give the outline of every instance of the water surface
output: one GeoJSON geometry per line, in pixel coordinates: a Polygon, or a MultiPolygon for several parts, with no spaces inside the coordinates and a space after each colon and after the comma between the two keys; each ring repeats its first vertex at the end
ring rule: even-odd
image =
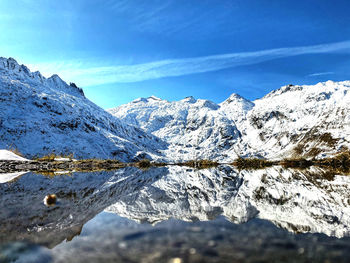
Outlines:
{"type": "Polygon", "coordinates": [[[350,262],[350,224],[349,193],[350,177],[337,175],[314,168],[306,171],[290,170],[277,167],[255,171],[238,171],[228,166],[222,167],[204,170],[196,170],[183,167],[167,167],[142,170],[135,168],[126,168],[111,172],[78,173],[63,175],[46,175],[31,173],[11,177],[11,181],[0,184],[0,262],[311,262],[350,262]],[[48,194],[57,194],[58,204],[49,207],[44,204],[43,199],[48,194]]]}

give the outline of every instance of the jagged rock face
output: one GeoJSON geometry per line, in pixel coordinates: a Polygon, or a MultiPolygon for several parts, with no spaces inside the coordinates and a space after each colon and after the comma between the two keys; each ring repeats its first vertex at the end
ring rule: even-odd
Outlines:
{"type": "Polygon", "coordinates": [[[152,97],[146,99],[142,98],[108,111],[130,124],[140,128],[168,142],[171,146],[163,153],[171,160],[186,160],[196,158],[207,158],[222,161],[231,161],[239,155],[272,158],[280,158],[296,156],[313,157],[320,157],[347,149],[350,145],[350,115],[348,114],[350,105],[350,81],[338,82],[329,81],[312,86],[298,86],[288,85],[272,92],[258,100],[251,102],[234,93],[227,100],[219,104],[204,100],[196,100],[192,96],[180,101],[171,102],[152,97]]]}
{"type": "Polygon", "coordinates": [[[61,91],[74,95],[80,94],[80,95],[84,96],[83,90],[79,88],[74,84],[68,86],[58,75],[54,75],[47,79],[42,76],[40,72],[32,72],[24,65],[19,65],[16,60],[12,58],[8,58],[8,59],[0,57],[0,73],[2,78],[6,77],[14,82],[19,81],[23,82],[29,85],[32,84],[41,84],[50,87],[55,87],[61,91]]]}
{"type": "Polygon", "coordinates": [[[148,135],[140,129],[125,124],[84,97],[83,91],[74,84],[68,85],[56,75],[46,79],[39,72],[31,73],[26,66],[20,65],[13,59],[0,58],[0,148],[16,148],[28,157],[38,156],[50,153],[65,154],[73,153],[78,158],[90,158],[94,157],[105,158],[115,158],[125,161],[130,161],[138,156],[156,159],[160,155],[156,152],[167,145],[152,135],[148,135]]]}

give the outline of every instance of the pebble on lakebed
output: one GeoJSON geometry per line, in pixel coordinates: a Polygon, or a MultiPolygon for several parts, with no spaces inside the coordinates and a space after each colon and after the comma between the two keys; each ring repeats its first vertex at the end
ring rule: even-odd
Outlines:
{"type": "Polygon", "coordinates": [[[43,201],[45,202],[43,203],[47,206],[54,206],[56,204],[57,200],[57,196],[54,194],[48,194],[50,195],[46,195],[43,201]]]}

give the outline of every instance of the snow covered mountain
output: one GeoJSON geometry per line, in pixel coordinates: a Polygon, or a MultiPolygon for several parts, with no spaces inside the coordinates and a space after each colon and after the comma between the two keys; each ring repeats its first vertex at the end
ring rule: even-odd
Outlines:
{"type": "Polygon", "coordinates": [[[56,75],[46,79],[38,72],[31,72],[25,65],[20,65],[13,59],[0,58],[0,149],[16,148],[28,157],[50,153],[65,154],[73,153],[77,158],[99,157],[104,158],[115,158],[125,161],[143,158],[173,162],[195,159],[208,159],[220,161],[231,161],[240,156],[254,156],[275,159],[299,156],[310,158],[327,156],[350,148],[350,91],[350,81],[336,82],[329,81],[311,86],[285,86],[268,94],[262,98],[251,102],[236,94],[232,94],[229,98],[220,104],[216,104],[210,101],[188,97],[182,100],[171,102],[152,96],[148,98],[141,98],[116,108],[105,111],[87,99],[82,90],[73,83],[68,85],[56,75]]]}
{"type": "Polygon", "coordinates": [[[31,72],[25,65],[20,65],[13,59],[0,58],[0,149],[16,148],[27,157],[31,157],[50,153],[65,154],[73,153],[77,158],[89,158],[93,157],[108,158],[115,158],[125,161],[129,161],[135,158],[142,158],[146,157],[157,159],[159,155],[158,150],[165,148],[166,144],[156,137],[143,131],[136,127],[125,124],[87,99],[84,95],[83,91],[74,84],[68,85],[56,75],[46,79],[38,72],[31,72]]]}
{"type": "Polygon", "coordinates": [[[197,158],[201,159],[205,158],[223,161],[231,161],[239,155],[272,158],[279,158],[296,156],[313,157],[321,157],[350,148],[350,117],[348,113],[350,108],[350,81],[338,82],[327,81],[313,86],[298,86],[288,85],[272,92],[260,99],[251,102],[236,94],[232,94],[227,100],[219,104],[206,100],[196,99],[189,97],[179,101],[171,102],[154,97],[141,98],[108,111],[117,117],[156,136],[170,144],[169,148],[163,151],[169,159],[179,161],[197,158]]]}
{"type": "Polygon", "coordinates": [[[226,155],[229,156],[228,151],[232,151],[234,146],[241,140],[241,133],[238,129],[238,123],[243,121],[247,113],[255,104],[235,94],[219,105],[207,100],[196,99],[189,97],[179,101],[171,102],[154,97],[137,99],[125,105],[109,110],[110,113],[132,125],[139,127],[152,134],[169,143],[169,148],[163,152],[169,159],[178,161],[201,158],[219,159],[226,155]]]}
{"type": "Polygon", "coordinates": [[[257,149],[268,149],[267,153],[261,152],[261,154],[269,157],[291,155],[295,156],[318,157],[348,149],[350,145],[350,116],[348,113],[350,109],[350,81],[338,82],[329,81],[310,86],[295,86],[289,85],[281,88],[270,93],[261,99],[254,101],[255,107],[248,114],[249,123],[245,123],[244,129],[251,135],[246,137],[248,144],[253,146],[257,149]]]}

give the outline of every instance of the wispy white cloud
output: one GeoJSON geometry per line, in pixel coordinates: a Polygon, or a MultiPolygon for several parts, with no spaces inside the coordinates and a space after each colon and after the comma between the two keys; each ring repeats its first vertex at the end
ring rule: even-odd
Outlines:
{"type": "Polygon", "coordinates": [[[138,0],[134,1],[126,0],[120,0],[116,1],[110,0],[105,2],[105,6],[112,10],[115,14],[126,18],[129,29],[144,33],[159,34],[163,36],[172,37],[177,34],[182,34],[186,33],[189,37],[195,35],[197,39],[203,36],[209,37],[217,34],[219,30],[221,35],[235,32],[233,29],[241,28],[242,24],[234,26],[235,23],[230,23],[230,27],[227,27],[227,24],[234,16],[237,17],[238,5],[229,0],[225,1],[221,1],[219,5],[214,5],[209,1],[201,1],[194,5],[192,1],[168,0],[156,0],[148,1],[138,0]]]}
{"type": "Polygon", "coordinates": [[[319,72],[317,73],[309,74],[308,77],[314,77],[318,76],[331,75],[336,73],[334,72],[319,72]]]}
{"type": "Polygon", "coordinates": [[[73,81],[82,86],[88,86],[112,83],[121,83],[136,82],[167,77],[173,77],[215,71],[235,67],[255,64],[275,59],[306,54],[335,53],[350,53],[350,41],[340,42],[320,45],[273,49],[250,52],[233,53],[200,57],[177,59],[169,59],[140,64],[128,65],[119,65],[104,67],[96,67],[86,66],[82,63],[55,63],[32,65],[34,68],[44,72],[45,75],[56,73],[60,75],[65,79],[69,81],[73,81]]]}

